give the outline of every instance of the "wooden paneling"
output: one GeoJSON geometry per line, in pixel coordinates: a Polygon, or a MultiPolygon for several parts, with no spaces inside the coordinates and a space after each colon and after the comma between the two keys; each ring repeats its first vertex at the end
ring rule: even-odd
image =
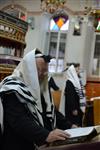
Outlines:
{"type": "Polygon", "coordinates": [[[93,102],[93,107],[94,121],[94,125],[100,125],[100,99],[95,99],[93,102]]]}
{"type": "Polygon", "coordinates": [[[87,80],[86,89],[86,95],[88,100],[89,100],[93,97],[99,97],[100,95],[100,79],[98,78],[99,79],[92,78],[87,80]]]}
{"type": "Polygon", "coordinates": [[[87,81],[86,87],[86,91],[87,101],[88,99],[87,103],[91,102],[90,103],[92,104],[88,106],[90,106],[91,107],[87,108],[88,110],[89,112],[87,112],[88,116],[87,114],[87,121],[90,126],[92,122],[94,126],[95,125],[96,125],[100,124],[100,99],[97,100],[96,97],[100,97],[100,78],[88,78],[87,81]],[[90,120],[92,119],[92,121],[90,124],[90,120]],[[94,101],[93,98],[95,97],[94,101]],[[90,111],[89,110],[91,109],[91,111],[90,111]],[[91,101],[89,100],[93,100],[91,101]]]}
{"type": "Polygon", "coordinates": [[[25,36],[28,29],[28,23],[24,21],[23,21],[20,19],[10,15],[4,12],[0,11],[0,46],[11,47],[19,49],[23,49],[22,48],[24,49],[26,45],[25,40],[25,36]]]}

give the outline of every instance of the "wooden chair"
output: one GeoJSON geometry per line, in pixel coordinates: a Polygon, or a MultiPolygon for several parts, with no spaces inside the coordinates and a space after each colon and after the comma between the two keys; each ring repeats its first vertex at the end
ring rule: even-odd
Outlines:
{"type": "Polygon", "coordinates": [[[83,126],[87,126],[85,127],[89,126],[93,126],[94,124],[94,118],[93,105],[93,101],[89,101],[91,100],[87,101],[85,113],[83,119],[83,126]]]}
{"type": "Polygon", "coordinates": [[[61,98],[61,90],[56,90],[58,91],[53,91],[51,92],[53,99],[55,107],[56,105],[57,111],[59,108],[59,106],[61,98]]]}
{"type": "Polygon", "coordinates": [[[93,113],[94,121],[94,125],[100,125],[100,97],[93,100],[93,113]]]}

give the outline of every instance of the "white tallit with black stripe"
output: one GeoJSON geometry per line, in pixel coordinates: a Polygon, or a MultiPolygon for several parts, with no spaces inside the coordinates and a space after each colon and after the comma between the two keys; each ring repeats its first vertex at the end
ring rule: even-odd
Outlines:
{"type": "Polygon", "coordinates": [[[86,105],[86,99],[84,91],[84,88],[82,84],[81,80],[78,76],[74,66],[72,65],[68,68],[67,73],[67,80],[70,80],[73,84],[78,95],[80,99],[80,108],[84,114],[85,111],[86,105]]]}
{"type": "MultiPolygon", "coordinates": [[[[22,60],[14,71],[12,75],[5,78],[1,83],[0,88],[0,93],[3,92],[8,92],[15,91],[16,95],[21,103],[25,103],[35,119],[35,121],[39,124],[43,125],[44,126],[43,122],[42,115],[41,116],[43,110],[42,109],[40,93],[40,87],[39,83],[37,70],[36,63],[35,53],[35,49],[26,54],[22,60]]],[[[51,123],[53,122],[54,124],[54,107],[52,107],[52,102],[50,99],[48,88],[48,86],[49,85],[45,84],[45,89],[44,87],[43,95],[44,95],[47,106],[47,110],[46,114],[49,119],[50,119],[51,123]]],[[[47,81],[46,83],[48,83],[47,81]]]]}

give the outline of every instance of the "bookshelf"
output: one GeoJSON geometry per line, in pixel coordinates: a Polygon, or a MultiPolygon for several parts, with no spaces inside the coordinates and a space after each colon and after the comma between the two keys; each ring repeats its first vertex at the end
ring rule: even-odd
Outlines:
{"type": "Polygon", "coordinates": [[[0,81],[5,77],[11,74],[16,66],[17,66],[23,56],[24,50],[24,49],[26,46],[25,38],[28,27],[28,23],[20,19],[10,15],[2,11],[0,11],[0,81]]]}

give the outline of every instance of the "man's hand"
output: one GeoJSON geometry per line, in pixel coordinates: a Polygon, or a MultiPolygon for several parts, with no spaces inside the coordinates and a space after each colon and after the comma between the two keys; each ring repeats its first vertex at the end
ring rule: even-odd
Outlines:
{"type": "Polygon", "coordinates": [[[79,127],[75,124],[72,124],[71,128],[77,128],[79,127]]]}
{"type": "Polygon", "coordinates": [[[46,140],[46,142],[50,143],[58,140],[65,140],[65,139],[70,137],[70,135],[69,134],[64,132],[65,131],[58,129],[54,129],[56,130],[51,131],[48,136],[46,140]]]}

